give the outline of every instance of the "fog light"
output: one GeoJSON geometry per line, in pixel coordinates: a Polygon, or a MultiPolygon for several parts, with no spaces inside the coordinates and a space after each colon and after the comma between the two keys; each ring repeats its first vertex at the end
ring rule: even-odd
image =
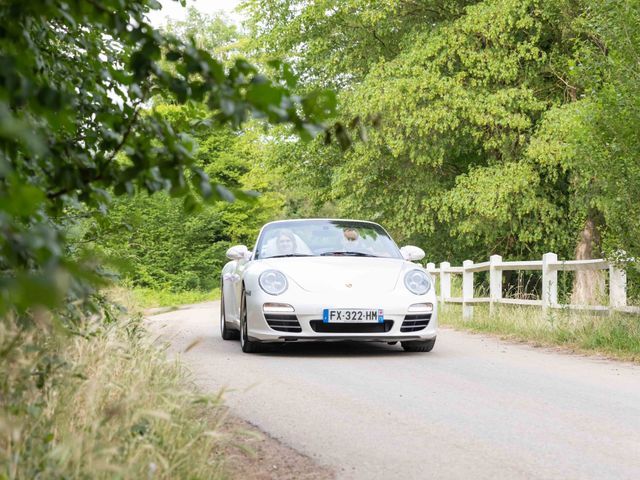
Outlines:
{"type": "Polygon", "coordinates": [[[416,304],[412,304],[408,309],[408,312],[432,312],[433,310],[433,304],[429,303],[420,303],[416,304]]]}
{"type": "Polygon", "coordinates": [[[280,303],[264,303],[263,306],[263,311],[266,313],[286,313],[295,311],[294,307],[288,304],[280,303]]]}

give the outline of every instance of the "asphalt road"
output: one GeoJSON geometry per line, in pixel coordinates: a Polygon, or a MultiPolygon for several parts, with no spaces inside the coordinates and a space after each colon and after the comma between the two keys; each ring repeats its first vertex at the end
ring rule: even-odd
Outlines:
{"type": "Polygon", "coordinates": [[[151,329],[170,344],[170,352],[179,353],[193,371],[200,389],[213,392],[226,389],[225,398],[232,411],[284,443],[315,459],[318,463],[333,468],[338,478],[379,479],[401,478],[466,479],[640,479],[640,366],[510,344],[493,338],[441,329],[435,349],[430,353],[404,353],[399,345],[359,344],[290,344],[272,353],[256,355],[243,354],[237,341],[222,341],[218,325],[218,302],[214,302],[151,317],[151,329]]]}

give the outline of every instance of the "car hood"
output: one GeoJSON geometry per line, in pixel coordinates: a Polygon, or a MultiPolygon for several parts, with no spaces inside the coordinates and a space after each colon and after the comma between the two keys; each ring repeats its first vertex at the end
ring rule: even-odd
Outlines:
{"type": "Polygon", "coordinates": [[[394,290],[403,272],[415,265],[400,259],[357,257],[339,257],[301,257],[266,259],[262,261],[265,267],[279,270],[302,288],[310,292],[325,292],[366,291],[370,293],[384,293],[394,290]]]}

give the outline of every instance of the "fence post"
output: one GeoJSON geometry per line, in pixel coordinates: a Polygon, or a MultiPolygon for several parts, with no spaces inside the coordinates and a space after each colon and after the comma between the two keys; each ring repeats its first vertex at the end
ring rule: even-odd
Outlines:
{"type": "Polygon", "coordinates": [[[432,287],[435,293],[437,290],[437,277],[433,272],[436,268],[435,263],[431,262],[428,262],[426,266],[426,270],[430,273],[433,283],[432,287]]]}
{"type": "Polygon", "coordinates": [[[474,284],[473,279],[474,273],[466,269],[470,267],[475,263],[471,260],[465,260],[463,263],[464,272],[463,270],[462,294],[463,298],[463,319],[471,319],[473,316],[473,304],[467,303],[468,300],[472,300],[474,295],[474,284]]]}
{"type": "Polygon", "coordinates": [[[447,271],[450,267],[450,262],[440,262],[440,301],[444,306],[445,299],[449,299],[451,296],[451,274],[447,271]]]}
{"type": "Polygon", "coordinates": [[[490,264],[489,268],[490,278],[490,312],[494,312],[495,305],[502,297],[502,271],[497,268],[502,262],[502,257],[499,255],[492,255],[489,262],[490,264]]]}
{"type": "Polygon", "coordinates": [[[626,271],[618,267],[614,264],[610,264],[609,269],[609,280],[610,308],[617,308],[624,307],[627,305],[626,284],[626,271]]]}
{"type": "Polygon", "coordinates": [[[554,265],[557,261],[557,254],[549,252],[543,255],[542,262],[542,306],[543,310],[547,310],[548,308],[557,304],[557,269],[554,265]]]}

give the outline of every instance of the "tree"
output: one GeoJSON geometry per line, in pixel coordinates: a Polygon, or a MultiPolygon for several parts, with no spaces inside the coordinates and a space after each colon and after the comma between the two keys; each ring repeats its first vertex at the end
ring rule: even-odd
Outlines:
{"type": "MultiPolygon", "coordinates": [[[[131,284],[165,291],[208,290],[219,285],[219,272],[226,261],[225,252],[232,244],[251,244],[263,223],[281,215],[283,195],[275,192],[272,183],[274,176],[264,168],[269,152],[265,147],[264,128],[258,121],[250,122],[237,129],[204,125],[196,130],[190,127],[193,121],[206,116],[207,106],[200,103],[177,104],[171,96],[154,97],[154,111],[167,121],[175,131],[191,131],[198,148],[194,154],[194,165],[202,169],[214,183],[220,184],[240,197],[237,202],[221,201],[204,202],[188,195],[184,203],[161,191],[150,195],[143,192],[115,199],[106,217],[85,221],[81,242],[90,241],[94,248],[120,267],[120,272],[131,284]],[[246,189],[252,192],[255,197],[245,194],[246,189]]],[[[231,66],[241,52],[239,48],[245,41],[243,34],[220,14],[208,15],[191,8],[185,21],[169,22],[167,30],[186,42],[192,37],[197,45],[231,66]]]]}
{"type": "MultiPolygon", "coordinates": [[[[594,2],[581,18],[585,35],[596,48],[583,50],[566,77],[567,85],[585,84],[580,95],[575,95],[571,102],[553,107],[544,117],[527,153],[533,161],[546,166],[548,171],[563,172],[571,186],[572,202],[581,206],[581,232],[576,249],[576,258],[590,258],[604,254],[610,258],[627,262],[640,254],[640,228],[636,219],[640,217],[640,171],[638,128],[640,124],[640,69],[638,61],[638,48],[640,44],[640,2],[594,2]]],[[[596,272],[581,272],[576,275],[573,301],[582,302],[595,298],[604,288],[604,278],[596,272]]],[[[637,272],[629,271],[631,277],[637,277],[637,272]]]]}
{"type": "Polygon", "coordinates": [[[64,239],[76,216],[105,215],[113,194],[119,196],[139,189],[150,193],[163,190],[194,203],[195,194],[212,201],[233,196],[223,185],[213,183],[195,160],[196,145],[188,131],[178,131],[154,109],[149,109],[153,97],[162,92],[181,105],[193,101],[207,106],[208,114],[193,126],[238,126],[250,118],[262,118],[269,122],[287,124],[303,138],[311,138],[325,129],[323,122],[333,114],[334,98],[330,92],[318,91],[305,96],[290,94],[295,79],[281,62],[272,62],[274,81],[264,76],[257,68],[240,58],[227,66],[197,45],[153,29],[144,17],[149,8],[159,7],[154,0],[118,0],[54,2],[26,2],[11,0],[0,4],[0,231],[0,314],[27,311],[37,305],[53,307],[69,294],[85,298],[91,283],[98,279],[95,258],[77,249],[72,252],[64,239]]]}
{"type": "Polygon", "coordinates": [[[392,0],[381,2],[366,0],[345,0],[338,2],[330,0],[317,0],[310,2],[303,0],[246,0],[242,6],[249,15],[249,26],[255,50],[267,57],[286,58],[292,63],[307,85],[318,85],[347,88],[363,80],[374,66],[397,57],[411,42],[414,34],[428,30],[443,22],[456,18],[463,14],[466,5],[477,3],[477,0],[428,0],[424,1],[404,0],[392,0]]]}
{"type": "MultiPolygon", "coordinates": [[[[326,2],[248,2],[262,50],[275,54],[291,50],[295,67],[312,72],[303,76],[309,85],[328,83],[322,71],[344,80],[340,100],[343,115],[380,116],[382,128],[369,134],[369,142],[356,145],[353,150],[328,155],[314,144],[297,153],[314,184],[317,199],[333,201],[344,215],[366,216],[385,222],[398,237],[426,244],[432,258],[462,259],[496,253],[516,258],[553,250],[566,257],[573,254],[585,225],[597,225],[607,243],[613,232],[610,227],[623,219],[621,208],[614,214],[603,213],[618,202],[609,183],[606,202],[593,187],[608,176],[618,178],[618,171],[606,168],[595,174],[594,153],[610,149],[608,141],[575,123],[578,118],[597,118],[585,106],[608,91],[604,87],[613,71],[623,72],[634,63],[630,53],[613,68],[611,58],[620,43],[635,52],[635,11],[627,2],[598,4],[560,0],[538,1],[493,0],[433,4],[404,1],[379,3],[351,1],[332,7],[326,2]],[[373,45],[379,32],[392,38],[393,51],[383,55],[373,45]],[[606,39],[617,32],[616,42],[606,39]],[[597,145],[582,140],[597,139],[597,145]]],[[[636,110],[631,106],[622,117],[632,129],[637,123],[630,115],[636,110]]],[[[634,94],[630,94],[619,104],[633,105],[634,94]]],[[[611,158],[603,156],[598,165],[611,165],[611,158]]],[[[626,172],[633,172],[631,156],[626,172]]],[[[619,206],[632,204],[630,196],[619,206]]],[[[616,86],[610,92],[626,91],[616,86]]]]}
{"type": "MultiPolygon", "coordinates": [[[[196,135],[195,139],[199,147],[195,155],[195,163],[215,182],[221,183],[234,191],[261,191],[258,197],[250,197],[246,194],[233,202],[226,201],[183,203],[164,192],[157,192],[151,195],[144,193],[114,199],[107,216],[87,221],[80,241],[91,241],[95,249],[120,268],[122,275],[134,285],[166,291],[209,290],[219,285],[220,270],[226,261],[225,252],[233,244],[251,244],[264,223],[280,215],[283,207],[283,195],[274,191],[268,174],[262,166],[270,152],[263,148],[263,129],[255,121],[245,125],[241,131],[226,129],[206,129],[196,135]]],[[[175,105],[163,105],[156,108],[177,130],[194,115],[191,109],[175,105]]]]}

